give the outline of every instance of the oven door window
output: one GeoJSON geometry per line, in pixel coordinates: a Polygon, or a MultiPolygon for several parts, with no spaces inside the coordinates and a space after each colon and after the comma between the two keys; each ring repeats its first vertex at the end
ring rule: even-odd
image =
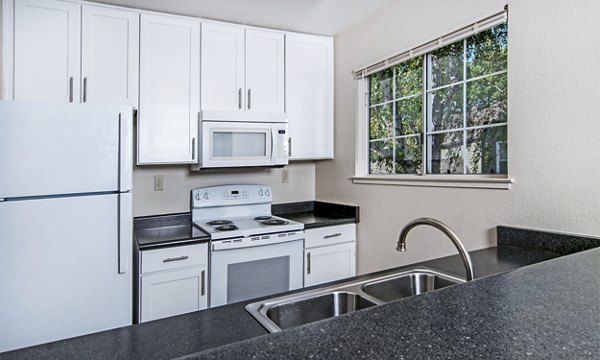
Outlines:
{"type": "Polygon", "coordinates": [[[233,158],[237,159],[250,157],[251,158],[263,158],[267,156],[267,134],[264,132],[253,132],[213,131],[212,154],[214,159],[233,158]]]}
{"type": "Polygon", "coordinates": [[[288,291],[290,283],[290,256],[282,256],[271,258],[231,264],[228,265],[227,276],[227,303],[235,302],[260,297],[266,294],[273,294],[288,291]]]}

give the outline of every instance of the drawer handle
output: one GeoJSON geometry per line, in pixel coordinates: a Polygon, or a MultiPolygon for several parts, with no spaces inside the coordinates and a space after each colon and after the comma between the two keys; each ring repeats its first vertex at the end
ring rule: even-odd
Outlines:
{"type": "Polygon", "coordinates": [[[171,262],[176,261],[184,260],[189,258],[189,256],[181,256],[179,257],[167,258],[163,260],[163,263],[171,262]]]}
{"type": "Polygon", "coordinates": [[[337,237],[343,235],[340,233],[333,233],[335,234],[326,235],[325,234],[324,239],[327,239],[337,237]]]}

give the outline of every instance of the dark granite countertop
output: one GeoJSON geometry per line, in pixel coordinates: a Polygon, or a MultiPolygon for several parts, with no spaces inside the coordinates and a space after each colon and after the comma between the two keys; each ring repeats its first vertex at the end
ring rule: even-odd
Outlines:
{"type": "Polygon", "coordinates": [[[210,237],[209,235],[192,224],[190,213],[153,216],[134,218],[134,237],[137,242],[139,249],[144,250],[152,248],[209,241],[210,237]]]}
{"type": "Polygon", "coordinates": [[[305,224],[304,225],[305,229],[317,228],[318,227],[339,225],[359,222],[359,206],[323,202],[317,201],[309,201],[307,202],[301,202],[277,204],[272,204],[272,214],[305,224]]]}
{"type": "Polygon", "coordinates": [[[533,265],[422,295],[355,312],[350,314],[230,345],[189,356],[185,359],[465,359],[597,359],[600,352],[600,307],[599,303],[600,285],[600,250],[593,249],[533,265]]]}
{"type": "MultiPolygon", "coordinates": [[[[542,246],[520,247],[508,244],[499,235],[499,246],[471,252],[477,280],[467,283],[274,334],[268,334],[243,308],[247,301],[146,323],[101,332],[0,354],[0,359],[169,359],[193,354],[190,358],[388,358],[524,358],[581,358],[597,356],[600,346],[598,327],[600,320],[598,300],[600,283],[598,271],[600,250],[591,250],[549,261],[560,255],[542,246]],[[490,275],[511,271],[494,277],[490,275]]],[[[381,273],[417,266],[426,266],[463,277],[464,268],[459,256],[455,255],[385,271],[381,273]]],[[[599,244],[597,238],[594,243],[572,249],[579,251],[599,244]]],[[[523,235],[517,231],[513,236],[523,235]]]]}

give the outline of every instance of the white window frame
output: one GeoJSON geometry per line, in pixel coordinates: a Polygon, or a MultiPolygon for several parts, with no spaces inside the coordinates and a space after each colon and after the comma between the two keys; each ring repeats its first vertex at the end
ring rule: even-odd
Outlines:
{"type": "MultiPolygon", "coordinates": [[[[370,64],[355,71],[357,98],[355,173],[352,179],[353,183],[364,184],[440,187],[498,189],[509,189],[513,181],[508,174],[481,174],[459,175],[428,174],[426,170],[419,174],[369,174],[369,107],[369,80],[368,76],[386,68],[418,56],[424,56],[436,49],[457,41],[465,39],[473,34],[486,30],[506,20],[507,13],[505,8],[503,12],[495,14],[483,20],[463,26],[456,31],[425,44],[393,55],[385,59],[370,64]],[[485,23],[485,27],[480,27],[480,23],[485,23]]],[[[474,80],[509,72],[505,70],[497,73],[489,74],[471,79],[462,79],[463,84],[474,80]]],[[[428,89],[424,77],[424,95],[424,106],[426,106],[428,93],[436,89],[428,89]]],[[[506,126],[506,123],[481,126],[481,127],[506,126]]],[[[431,133],[424,127],[424,140],[431,133]]],[[[427,160],[423,165],[423,171],[429,166],[427,160]]],[[[427,65],[425,58],[423,64],[424,72],[427,65]]],[[[426,146],[427,141],[423,141],[423,146],[426,146]]],[[[439,133],[447,131],[437,131],[433,133],[439,133]]],[[[427,116],[425,111],[423,117],[427,116]]],[[[424,126],[427,122],[425,118],[424,126]]]]}

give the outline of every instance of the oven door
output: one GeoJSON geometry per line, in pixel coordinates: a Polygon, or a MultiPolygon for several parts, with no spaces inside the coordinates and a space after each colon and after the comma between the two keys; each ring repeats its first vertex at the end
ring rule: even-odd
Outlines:
{"type": "Polygon", "coordinates": [[[227,243],[222,241],[213,243],[211,247],[210,288],[210,306],[212,307],[274,294],[301,288],[303,284],[303,237],[300,233],[290,241],[268,244],[261,246],[247,246],[242,244],[236,248],[236,241],[243,241],[234,239],[227,243]]]}
{"type": "Polygon", "coordinates": [[[271,123],[218,122],[206,121],[202,121],[202,129],[201,168],[229,167],[258,166],[273,166],[274,156],[273,151],[274,135],[271,123]]]}

